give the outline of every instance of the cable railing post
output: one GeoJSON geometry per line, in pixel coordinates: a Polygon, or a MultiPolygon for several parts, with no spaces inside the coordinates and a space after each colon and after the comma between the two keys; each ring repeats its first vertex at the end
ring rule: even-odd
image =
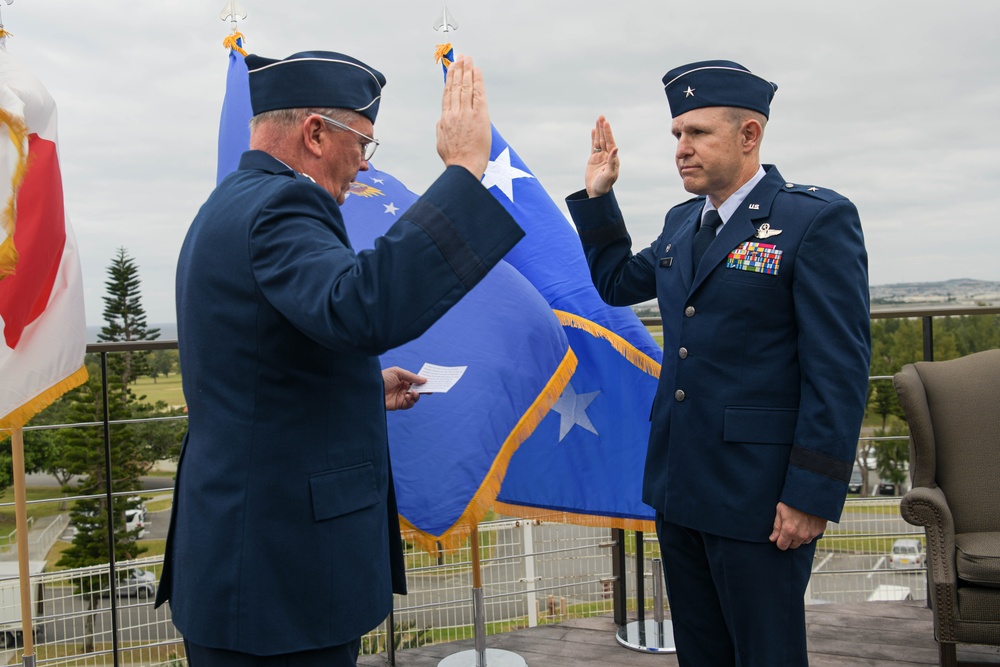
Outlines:
{"type": "Polygon", "coordinates": [[[612,547],[612,573],[614,581],[612,587],[614,623],[619,626],[627,625],[627,589],[625,559],[625,529],[612,529],[612,538],[614,543],[612,547]]]}
{"type": "Polygon", "coordinates": [[[933,361],[933,318],[931,315],[927,315],[922,318],[923,326],[923,357],[925,361],[933,361]]]}
{"type": "Polygon", "coordinates": [[[114,667],[119,667],[119,640],[115,547],[115,529],[114,522],[111,453],[110,420],[107,352],[102,350],[101,355],[104,443],[108,532],[109,565],[113,661],[114,667]]]}
{"type": "Polygon", "coordinates": [[[635,541],[636,563],[635,567],[636,585],[637,613],[637,619],[640,628],[644,626],[645,619],[644,596],[645,592],[644,579],[644,535],[642,531],[634,531],[635,541]]]}

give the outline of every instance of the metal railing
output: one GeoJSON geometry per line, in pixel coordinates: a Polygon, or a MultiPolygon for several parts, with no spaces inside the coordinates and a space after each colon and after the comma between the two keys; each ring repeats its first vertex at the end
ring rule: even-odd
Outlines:
{"type": "MultiPolygon", "coordinates": [[[[630,613],[640,615],[652,606],[652,595],[645,594],[653,560],[660,555],[654,536],[512,518],[480,524],[488,635],[577,617],[612,613],[620,625],[630,613]]],[[[156,557],[81,569],[33,574],[33,589],[38,591],[36,620],[43,630],[36,644],[37,665],[99,666],[111,664],[174,665],[183,660],[183,647],[166,607],[153,611],[151,597],[140,597],[139,589],[121,574],[134,568],[148,572],[157,580],[163,558],[156,557]],[[98,596],[82,596],[74,583],[88,577],[97,581],[98,596]]],[[[899,518],[898,498],[849,499],[841,523],[832,525],[818,547],[807,599],[814,603],[927,597],[923,562],[888,565],[893,542],[904,537],[923,540],[922,532],[899,518]]],[[[471,559],[468,544],[438,561],[418,551],[407,552],[409,596],[396,598],[393,616],[363,639],[364,653],[390,651],[389,646],[413,646],[470,637],[472,632],[471,559]]],[[[939,307],[875,310],[871,318],[920,318],[923,322],[923,357],[933,359],[933,319],[937,317],[1000,314],[1000,307],[939,307]]],[[[107,354],[177,348],[177,341],[145,341],[133,343],[101,343],[88,345],[87,352],[100,354],[102,374],[107,375],[107,354]]],[[[25,427],[25,431],[55,428],[102,427],[105,438],[105,455],[110,479],[110,426],[153,420],[110,420],[106,411],[102,422],[25,427]]],[[[108,488],[103,494],[31,502],[69,502],[85,498],[105,498],[110,509],[112,497],[136,493],[108,488]]],[[[660,325],[659,318],[641,318],[648,327],[660,325]]],[[[7,640],[6,625],[0,625],[0,646],[7,640]]],[[[892,376],[876,376],[871,381],[888,381],[892,376]]],[[[102,389],[107,406],[107,381],[102,389]]]]}

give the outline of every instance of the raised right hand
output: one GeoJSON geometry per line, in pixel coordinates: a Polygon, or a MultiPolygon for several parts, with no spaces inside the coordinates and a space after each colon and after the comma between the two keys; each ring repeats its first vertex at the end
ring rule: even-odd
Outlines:
{"type": "Polygon", "coordinates": [[[473,64],[471,57],[460,55],[450,67],[447,74],[442,101],[442,114],[437,126],[437,150],[446,166],[458,165],[467,168],[477,179],[481,179],[488,165],[491,142],[491,129],[482,74],[473,64]]]}
{"type": "Polygon", "coordinates": [[[591,131],[591,153],[587,164],[585,176],[586,190],[590,198],[608,194],[618,177],[620,164],[617,149],[609,123],[602,114],[597,120],[595,128],[591,131]]]}

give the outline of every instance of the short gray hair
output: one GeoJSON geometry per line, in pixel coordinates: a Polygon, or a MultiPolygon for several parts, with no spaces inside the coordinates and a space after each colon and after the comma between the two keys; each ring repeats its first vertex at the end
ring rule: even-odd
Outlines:
{"type": "Polygon", "coordinates": [[[728,113],[728,118],[735,128],[739,128],[746,119],[753,119],[758,121],[762,128],[765,128],[768,120],[762,113],[749,109],[737,107],[727,107],[728,113]]]}
{"type": "Polygon", "coordinates": [[[350,109],[338,108],[298,108],[294,109],[280,109],[263,112],[253,117],[250,121],[250,128],[252,132],[261,123],[270,123],[290,129],[303,121],[308,115],[317,114],[325,116],[346,124],[356,119],[360,114],[350,109]]]}

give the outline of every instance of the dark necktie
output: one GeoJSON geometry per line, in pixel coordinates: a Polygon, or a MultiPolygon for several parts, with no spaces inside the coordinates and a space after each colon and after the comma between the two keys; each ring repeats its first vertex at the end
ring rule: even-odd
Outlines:
{"type": "Polygon", "coordinates": [[[713,209],[708,211],[704,216],[699,229],[694,238],[692,250],[693,269],[697,270],[700,260],[716,235],[717,228],[723,223],[718,211],[713,209]]]}

